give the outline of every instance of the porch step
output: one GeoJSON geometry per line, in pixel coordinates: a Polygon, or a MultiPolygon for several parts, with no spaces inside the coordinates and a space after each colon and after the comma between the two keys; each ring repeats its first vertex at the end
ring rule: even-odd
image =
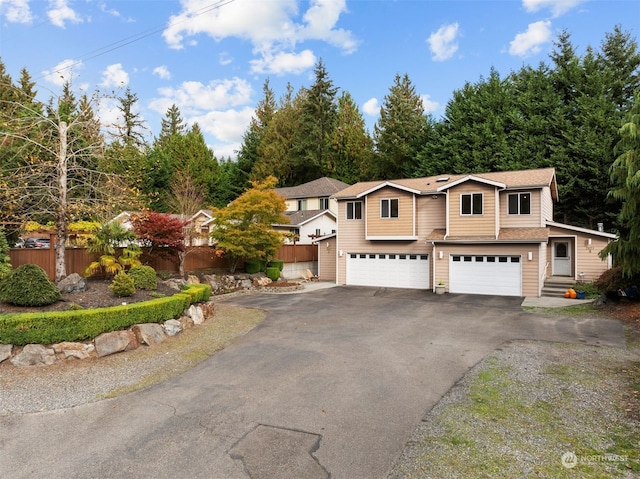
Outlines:
{"type": "Polygon", "coordinates": [[[565,292],[570,288],[575,285],[575,281],[573,278],[559,277],[548,277],[545,281],[541,294],[544,297],[563,297],[565,292]]]}

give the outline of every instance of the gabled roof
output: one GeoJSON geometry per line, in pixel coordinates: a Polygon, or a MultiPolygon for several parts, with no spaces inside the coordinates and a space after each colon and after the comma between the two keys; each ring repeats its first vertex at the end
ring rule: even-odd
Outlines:
{"type": "Polygon", "coordinates": [[[189,221],[192,221],[199,216],[202,215],[206,216],[209,220],[213,218],[213,214],[212,210],[206,209],[202,209],[192,215],[189,219],[189,221]]]}
{"type": "Polygon", "coordinates": [[[575,232],[579,232],[592,235],[599,236],[611,239],[617,238],[616,234],[600,231],[588,229],[556,222],[550,221],[546,221],[547,226],[552,226],[557,228],[569,230],[575,232]]]}
{"type": "Polygon", "coordinates": [[[464,177],[454,181],[447,181],[441,186],[436,189],[440,192],[468,181],[473,181],[486,184],[502,189],[506,189],[506,184],[488,179],[480,176],[468,175],[464,177]]]}
{"type": "Polygon", "coordinates": [[[399,186],[409,191],[413,190],[418,191],[420,195],[442,194],[443,190],[467,180],[483,181],[487,183],[505,185],[506,190],[520,190],[530,188],[550,187],[553,199],[558,199],[555,172],[554,168],[524,170],[469,174],[441,175],[419,178],[409,178],[386,181],[374,181],[357,183],[333,195],[337,200],[356,199],[383,186],[399,186]]]}
{"type": "Polygon", "coordinates": [[[301,226],[313,220],[326,214],[330,216],[335,220],[336,216],[332,211],[324,209],[325,210],[303,210],[292,212],[285,212],[284,214],[290,218],[290,224],[276,224],[276,226],[301,226]]]}
{"type": "Polygon", "coordinates": [[[291,187],[277,188],[275,191],[279,194],[287,199],[313,198],[318,197],[329,197],[350,186],[349,185],[333,178],[324,177],[296,186],[291,187]]]}

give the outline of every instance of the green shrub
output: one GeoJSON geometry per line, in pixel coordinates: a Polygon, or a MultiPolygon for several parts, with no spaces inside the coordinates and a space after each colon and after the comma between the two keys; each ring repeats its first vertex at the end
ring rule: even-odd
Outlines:
{"type": "Polygon", "coordinates": [[[244,263],[244,268],[246,273],[250,274],[254,274],[258,273],[263,270],[262,269],[262,264],[261,260],[254,259],[252,260],[245,260],[244,263]]]}
{"type": "Polygon", "coordinates": [[[134,280],[129,275],[122,271],[121,270],[114,278],[109,288],[115,296],[120,297],[128,297],[134,294],[136,289],[135,287],[134,280]]]}
{"type": "Polygon", "coordinates": [[[267,266],[270,267],[278,267],[278,268],[281,273],[284,267],[284,262],[283,260],[279,260],[275,259],[277,260],[272,260],[268,262],[267,266]]]}
{"type": "Polygon", "coordinates": [[[0,279],[1,279],[12,271],[12,268],[10,260],[10,248],[6,238],[4,230],[2,226],[0,226],[0,279]]]}
{"type": "Polygon", "coordinates": [[[133,279],[135,287],[138,289],[151,290],[157,290],[157,278],[155,270],[149,266],[141,265],[139,266],[135,266],[130,269],[127,274],[133,279]]]}
{"type": "Polygon", "coordinates": [[[76,311],[85,309],[84,307],[76,303],[70,303],[67,308],[67,310],[72,311],[76,311]]]}
{"type": "Polygon", "coordinates": [[[277,267],[267,267],[266,269],[266,273],[267,277],[273,281],[277,281],[279,279],[280,275],[280,269],[277,267]]]}
{"type": "Polygon", "coordinates": [[[574,290],[579,291],[584,291],[586,299],[592,299],[600,297],[602,295],[602,291],[593,283],[583,283],[585,284],[576,283],[573,287],[574,290]]]}
{"type": "Polygon", "coordinates": [[[206,284],[188,284],[183,288],[181,292],[188,295],[191,303],[195,303],[202,302],[209,300],[212,290],[210,285],[206,284]]]}
{"type": "Polygon", "coordinates": [[[5,275],[0,282],[0,301],[19,306],[43,306],[52,304],[60,300],[61,296],[60,292],[56,286],[48,279],[45,271],[37,265],[29,264],[25,264],[5,275]]]}
{"type": "Polygon", "coordinates": [[[15,313],[0,315],[0,344],[12,344],[20,346],[28,344],[50,344],[66,341],[76,341],[91,340],[103,333],[125,329],[135,324],[160,322],[179,317],[190,304],[191,295],[181,292],[172,296],[126,305],[105,308],[33,313],[15,313]]]}
{"type": "Polygon", "coordinates": [[[640,285],[640,274],[637,274],[631,277],[624,277],[622,273],[622,268],[618,266],[608,270],[601,274],[601,276],[594,282],[594,286],[604,293],[616,293],[619,289],[623,290],[631,286],[635,286],[640,285]]]}

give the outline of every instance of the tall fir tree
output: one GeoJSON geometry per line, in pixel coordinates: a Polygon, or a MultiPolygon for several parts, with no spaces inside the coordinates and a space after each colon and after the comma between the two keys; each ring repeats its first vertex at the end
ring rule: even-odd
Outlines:
{"type": "Polygon", "coordinates": [[[392,88],[384,98],[380,111],[380,116],[374,127],[374,138],[376,155],[371,166],[371,175],[377,179],[390,179],[408,176],[414,176],[417,168],[417,155],[424,145],[429,134],[429,123],[425,115],[423,103],[407,73],[402,76],[396,74],[392,88]]]}
{"type": "Polygon", "coordinates": [[[331,161],[326,173],[331,177],[350,184],[366,179],[365,167],[369,164],[373,155],[373,142],[367,130],[361,113],[349,92],[343,92],[338,99],[338,108],[336,126],[331,137],[332,147],[331,161]]]}
{"type": "Polygon", "coordinates": [[[338,88],[334,86],[323,62],[319,59],[314,68],[315,80],[311,87],[303,92],[301,96],[301,107],[295,147],[296,151],[296,161],[294,165],[294,172],[295,182],[302,183],[319,178],[329,171],[333,153],[331,138],[336,126],[337,114],[336,96],[338,88]]]}

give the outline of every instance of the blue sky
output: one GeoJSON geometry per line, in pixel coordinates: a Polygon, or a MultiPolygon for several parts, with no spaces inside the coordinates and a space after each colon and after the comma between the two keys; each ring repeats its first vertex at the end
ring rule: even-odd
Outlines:
{"type": "MultiPolygon", "coordinates": [[[[360,107],[371,132],[377,119],[380,105],[393,83],[394,75],[407,73],[423,99],[425,110],[440,118],[454,90],[487,75],[494,66],[503,76],[525,64],[545,63],[559,32],[568,30],[580,54],[588,44],[597,48],[616,24],[640,38],[640,0],[466,0],[308,0],[0,0],[0,57],[15,80],[24,66],[37,82],[42,101],[60,93],[62,81],[71,80],[75,92],[121,93],[127,85],[139,97],[138,110],[153,135],[158,135],[160,122],[168,107],[175,103],[188,123],[198,122],[217,157],[234,156],[257,103],[262,97],[262,85],[267,77],[278,98],[284,93],[287,81],[297,90],[313,82],[313,64],[322,59],[335,86],[350,93],[360,107]]],[[[105,126],[118,120],[112,101],[103,98],[99,112],[105,126]]]]}

